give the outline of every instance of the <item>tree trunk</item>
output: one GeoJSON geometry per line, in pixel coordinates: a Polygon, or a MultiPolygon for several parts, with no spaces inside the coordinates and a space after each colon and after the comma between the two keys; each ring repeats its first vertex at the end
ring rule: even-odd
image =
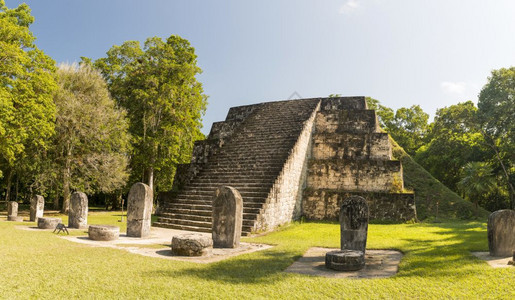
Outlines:
{"type": "Polygon", "coordinates": [[[154,171],[153,167],[149,167],[146,171],[146,176],[145,180],[147,185],[148,185],[153,192],[154,189],[153,185],[154,179],[154,171]]]}
{"type": "Polygon", "coordinates": [[[55,184],[55,196],[54,200],[53,207],[55,210],[59,210],[60,209],[59,200],[59,191],[58,186],[59,185],[55,184]]]}
{"type": "Polygon", "coordinates": [[[5,199],[5,203],[6,209],[7,211],[8,203],[10,200],[10,194],[12,182],[13,171],[10,169],[7,176],[6,194],[5,199]]]}
{"type": "Polygon", "coordinates": [[[503,174],[507,183],[510,200],[511,209],[515,209],[515,189],[513,185],[511,184],[509,175],[507,170],[501,158],[497,147],[495,143],[495,140],[484,131],[482,129],[482,133],[485,138],[485,142],[487,138],[491,140],[491,144],[487,142],[487,145],[493,149],[496,155],[496,157],[502,168],[503,172],[503,174]]]}
{"type": "Polygon", "coordinates": [[[70,197],[70,178],[71,174],[70,166],[71,164],[69,156],[66,159],[66,164],[65,169],[63,175],[63,202],[61,210],[62,213],[68,213],[69,209],[70,197]]]}

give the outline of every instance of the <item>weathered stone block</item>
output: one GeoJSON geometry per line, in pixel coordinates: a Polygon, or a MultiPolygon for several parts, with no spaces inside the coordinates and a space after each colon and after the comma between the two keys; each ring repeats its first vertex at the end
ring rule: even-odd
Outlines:
{"type": "Polygon", "coordinates": [[[172,240],[171,246],[173,255],[186,256],[201,256],[210,254],[213,244],[213,240],[209,237],[204,235],[196,234],[182,234],[184,235],[174,236],[172,240]]]}
{"type": "Polygon", "coordinates": [[[496,211],[489,215],[487,227],[489,250],[491,256],[500,256],[507,257],[512,255],[515,250],[515,210],[510,210],[509,209],[496,211]]]}
{"type": "Polygon", "coordinates": [[[120,229],[118,226],[102,225],[90,225],[88,229],[88,235],[90,239],[100,241],[108,241],[115,240],[119,238],[120,229]]]}
{"type": "Polygon", "coordinates": [[[63,222],[61,218],[48,218],[42,217],[37,219],[37,225],[39,229],[55,229],[58,224],[63,222]]]}
{"type": "Polygon", "coordinates": [[[18,214],[18,203],[14,201],[10,201],[9,203],[8,201],[8,216],[17,216],[18,214]]]}
{"type": "Polygon", "coordinates": [[[44,207],[44,197],[40,195],[35,195],[31,198],[30,209],[30,221],[32,222],[37,221],[37,218],[43,217],[44,207]]]}
{"type": "Polygon", "coordinates": [[[340,211],[341,241],[341,250],[357,250],[365,253],[367,239],[368,223],[368,206],[365,199],[359,196],[351,196],[343,201],[340,211]]]}
{"type": "Polygon", "coordinates": [[[212,230],[213,248],[235,248],[239,247],[242,228],[243,207],[243,203],[241,195],[235,188],[227,186],[219,187],[215,192],[215,197],[213,201],[212,220],[212,230]]]}
{"type": "Polygon", "coordinates": [[[325,260],[325,267],[332,269],[339,271],[354,271],[362,269],[365,265],[365,257],[363,251],[351,250],[339,250],[335,251],[331,251],[326,253],[325,260]]]}
{"type": "Polygon", "coordinates": [[[88,205],[88,199],[86,194],[82,192],[74,192],[71,196],[70,202],[70,206],[68,216],[69,220],[68,221],[68,228],[77,228],[81,229],[87,227],[88,205]]]}
{"type": "Polygon", "coordinates": [[[151,217],[153,201],[153,192],[148,185],[141,183],[136,183],[131,188],[129,192],[127,206],[127,236],[132,237],[146,237],[150,235],[151,217]]]}
{"type": "Polygon", "coordinates": [[[9,215],[7,218],[8,221],[21,222],[25,221],[23,220],[25,219],[21,216],[17,216],[9,215]]]}

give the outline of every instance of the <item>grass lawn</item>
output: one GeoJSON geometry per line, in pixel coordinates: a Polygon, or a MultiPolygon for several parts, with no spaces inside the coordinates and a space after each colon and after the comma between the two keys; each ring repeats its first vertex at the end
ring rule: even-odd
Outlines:
{"type": "MultiPolygon", "coordinates": [[[[218,263],[200,264],[140,256],[121,250],[89,246],[60,239],[50,232],[25,231],[13,228],[21,223],[4,222],[5,218],[0,218],[0,299],[31,298],[56,298],[60,299],[83,298],[141,298],[173,299],[178,298],[205,299],[214,298],[304,298],[308,299],[329,298],[364,298],[405,299],[434,298],[489,299],[494,298],[515,299],[515,268],[495,269],[471,255],[469,251],[487,251],[486,224],[477,222],[454,222],[387,225],[373,224],[369,226],[368,249],[398,249],[405,253],[396,276],[386,279],[332,279],[287,273],[282,272],[311,246],[339,247],[339,226],[335,223],[313,223],[293,224],[268,235],[243,239],[247,241],[274,244],[274,248],[239,256],[218,263]]],[[[124,225],[118,222],[119,213],[103,212],[91,212],[88,218],[90,224],[103,224],[124,225]]],[[[81,230],[73,234],[85,234],[81,230]]]]}

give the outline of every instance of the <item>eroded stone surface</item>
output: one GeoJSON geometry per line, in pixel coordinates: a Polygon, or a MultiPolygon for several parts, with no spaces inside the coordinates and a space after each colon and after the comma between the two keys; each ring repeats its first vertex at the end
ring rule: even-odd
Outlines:
{"type": "Polygon", "coordinates": [[[212,219],[213,217],[212,230],[213,248],[235,248],[239,247],[242,228],[243,203],[241,195],[234,187],[224,186],[216,190],[213,202],[212,219]]]}
{"type": "Polygon", "coordinates": [[[37,223],[38,228],[41,229],[55,229],[56,225],[63,222],[61,218],[50,218],[40,217],[42,218],[38,218],[37,223]]]}
{"type": "Polygon", "coordinates": [[[18,214],[18,203],[14,201],[10,201],[9,203],[8,201],[8,216],[17,216],[18,214]]]}
{"type": "Polygon", "coordinates": [[[341,271],[354,271],[362,269],[365,265],[365,256],[363,251],[351,250],[339,250],[326,253],[325,259],[325,263],[326,267],[334,270],[341,271]]]}
{"type": "Polygon", "coordinates": [[[25,219],[21,216],[17,216],[9,215],[7,218],[8,221],[23,222],[24,220],[25,219]]]}
{"type": "Polygon", "coordinates": [[[88,229],[88,235],[90,239],[100,241],[110,241],[115,240],[119,238],[120,229],[118,226],[102,225],[90,225],[88,229]]]}
{"type": "Polygon", "coordinates": [[[30,209],[30,221],[32,222],[37,221],[37,218],[43,217],[44,205],[44,197],[40,195],[35,195],[31,198],[30,209]]]}
{"type": "Polygon", "coordinates": [[[209,237],[204,235],[196,234],[182,234],[184,235],[173,236],[171,246],[173,255],[186,256],[199,256],[208,255],[211,251],[213,244],[213,240],[209,237]]]}
{"type": "Polygon", "coordinates": [[[153,199],[153,193],[149,186],[143,183],[136,183],[131,188],[128,196],[127,209],[127,235],[131,237],[146,237],[150,235],[151,218],[153,199]]]}
{"type": "Polygon", "coordinates": [[[500,210],[492,213],[488,218],[488,223],[487,227],[490,256],[511,256],[515,248],[515,210],[500,210]]]}
{"type": "Polygon", "coordinates": [[[364,254],[366,248],[368,225],[368,206],[364,198],[359,196],[351,196],[343,201],[340,210],[340,218],[339,218],[341,229],[341,250],[355,250],[362,251],[364,254]]]}
{"type": "Polygon", "coordinates": [[[68,224],[68,228],[87,228],[88,203],[88,199],[85,193],[81,192],[76,192],[71,195],[69,212],[68,217],[69,217],[68,224]]]}

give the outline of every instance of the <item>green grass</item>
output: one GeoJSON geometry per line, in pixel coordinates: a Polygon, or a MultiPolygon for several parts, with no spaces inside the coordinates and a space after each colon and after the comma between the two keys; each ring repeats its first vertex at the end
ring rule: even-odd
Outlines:
{"type": "MultiPolygon", "coordinates": [[[[0,299],[30,298],[63,299],[80,298],[175,299],[179,298],[202,299],[300,298],[307,299],[330,298],[437,299],[445,298],[476,299],[513,299],[515,295],[515,268],[503,269],[494,269],[470,254],[473,250],[487,251],[486,224],[478,222],[395,224],[388,225],[370,224],[369,229],[368,249],[397,249],[405,253],[396,276],[385,279],[332,279],[282,272],[309,248],[314,246],[339,247],[339,225],[332,223],[312,223],[292,224],[267,235],[243,240],[277,245],[271,249],[238,256],[217,263],[201,264],[147,257],[109,248],[93,247],[64,240],[47,231],[26,231],[13,228],[20,223],[5,222],[0,217],[0,261],[2,268],[0,275],[0,299]]],[[[89,215],[89,223],[94,224],[104,223],[118,225],[116,214],[95,212],[89,215]]]]}
{"type": "Polygon", "coordinates": [[[436,201],[439,200],[438,209],[438,219],[486,220],[490,213],[482,208],[476,209],[472,203],[465,200],[444,185],[417,163],[392,139],[390,139],[392,145],[394,158],[402,161],[403,171],[403,178],[405,187],[414,191],[417,211],[417,216],[419,220],[431,220],[435,218],[436,212],[436,201]]]}

